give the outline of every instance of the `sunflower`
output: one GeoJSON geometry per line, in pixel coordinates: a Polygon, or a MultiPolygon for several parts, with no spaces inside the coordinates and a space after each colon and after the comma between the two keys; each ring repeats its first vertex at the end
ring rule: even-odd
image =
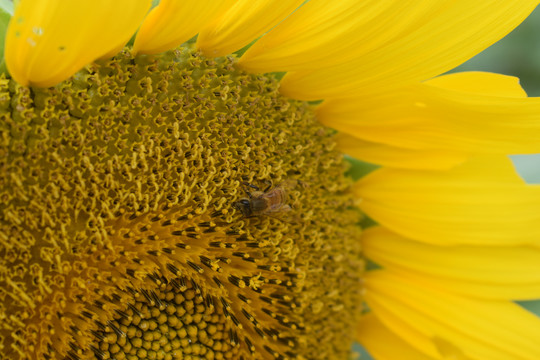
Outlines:
{"type": "Polygon", "coordinates": [[[9,74],[0,77],[0,200],[0,359],[348,359],[352,342],[359,341],[377,359],[540,359],[540,319],[512,302],[540,298],[540,186],[524,184],[505,155],[540,152],[540,100],[527,97],[515,77],[475,72],[440,76],[506,35],[529,15],[539,2],[526,0],[494,1],[262,1],[161,0],[155,8],[146,0],[89,1],[21,0],[16,7],[5,36],[5,62],[9,74]],[[347,175],[350,167],[343,154],[382,166],[356,181],[347,175]],[[377,224],[362,230],[359,224],[367,218],[377,224]]]}

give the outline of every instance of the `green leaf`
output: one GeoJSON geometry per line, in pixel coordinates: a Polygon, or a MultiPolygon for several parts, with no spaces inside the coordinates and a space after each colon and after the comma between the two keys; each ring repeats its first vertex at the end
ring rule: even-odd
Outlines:
{"type": "Polygon", "coordinates": [[[379,167],[380,166],[369,163],[361,161],[346,155],[345,160],[350,163],[351,167],[347,172],[346,175],[351,177],[355,181],[366,175],[379,167]]]}
{"type": "Polygon", "coordinates": [[[520,305],[527,310],[533,313],[538,316],[540,316],[540,300],[533,300],[531,301],[522,301],[516,302],[520,305]]]}
{"type": "Polygon", "coordinates": [[[9,0],[0,0],[0,11],[8,13],[11,17],[13,14],[14,6],[14,2],[16,4],[19,2],[17,1],[13,1],[13,2],[9,0]]]}
{"type": "Polygon", "coordinates": [[[0,66],[0,73],[6,73],[7,75],[7,70],[5,65],[4,54],[4,46],[7,29],[10,20],[13,13],[14,6],[12,2],[8,0],[0,0],[0,53],[1,57],[0,66]]]}
{"type": "Polygon", "coordinates": [[[373,359],[370,355],[360,344],[354,342],[352,350],[360,356],[359,360],[373,360],[373,359]]]}
{"type": "MultiPolygon", "coordinates": [[[[346,176],[350,177],[355,181],[356,181],[378,168],[380,166],[358,160],[347,155],[345,155],[345,159],[350,165],[350,169],[346,172],[346,176]]],[[[360,227],[364,229],[378,224],[375,221],[367,216],[368,215],[363,214],[363,217],[359,224],[360,227]]]]}

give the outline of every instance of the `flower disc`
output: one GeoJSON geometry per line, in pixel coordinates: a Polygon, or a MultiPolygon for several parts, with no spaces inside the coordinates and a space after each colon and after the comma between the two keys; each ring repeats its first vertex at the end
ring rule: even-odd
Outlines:
{"type": "Polygon", "coordinates": [[[9,358],[130,359],[218,358],[251,359],[293,358],[312,359],[347,358],[361,304],[360,281],[362,270],[357,223],[360,216],[347,193],[351,181],[344,176],[346,165],[334,145],[333,132],[317,124],[310,105],[279,96],[277,81],[268,76],[250,75],[236,69],[234,57],[208,59],[187,47],[153,56],[141,55],[134,57],[127,50],[109,61],[92,64],[68,80],[50,89],[26,88],[8,80],[1,80],[0,116],[1,194],[0,282],[1,286],[3,355],[9,358]],[[261,211],[247,218],[233,206],[239,200],[251,201],[248,192],[264,198],[266,192],[283,191],[282,203],[291,211],[261,211]],[[285,190],[284,183],[296,184],[285,190]]]}

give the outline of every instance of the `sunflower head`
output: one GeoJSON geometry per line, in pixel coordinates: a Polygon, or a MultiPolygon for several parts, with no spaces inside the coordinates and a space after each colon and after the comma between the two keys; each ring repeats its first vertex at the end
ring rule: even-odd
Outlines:
{"type": "Polygon", "coordinates": [[[540,359],[540,320],[511,301],[540,298],[540,216],[540,187],[522,183],[505,154],[539,152],[540,100],[527,98],[516,78],[486,73],[465,73],[439,76],[499,39],[524,19],[539,2],[534,0],[343,1],[162,0],[150,11],[151,0],[19,0],[5,34],[5,64],[10,75],[0,75],[0,359],[110,359],[348,359],[351,344],[356,338],[380,359],[540,359]],[[355,182],[345,174],[350,170],[343,153],[383,166],[355,182]],[[374,225],[359,234],[364,211],[374,225]],[[364,257],[377,263],[366,272],[364,257]]]}
{"type": "Polygon", "coordinates": [[[277,81],[270,76],[251,75],[237,69],[234,56],[208,59],[189,44],[163,54],[133,56],[127,49],[111,60],[94,63],[53,88],[28,88],[3,78],[2,143],[2,183],[4,259],[1,267],[5,324],[2,328],[5,356],[60,358],[120,358],[161,359],[182,356],[194,358],[314,358],[323,354],[346,354],[352,338],[347,329],[354,324],[359,305],[359,284],[362,265],[356,225],[359,215],[346,191],[352,183],[343,175],[347,167],[336,150],[332,132],[316,123],[311,105],[282,97],[277,90],[277,81]],[[233,205],[239,201],[254,201],[257,193],[259,200],[272,202],[247,217],[233,205]],[[293,207],[292,211],[272,211],[274,203],[293,207]],[[271,199],[272,190],[281,198],[271,199]],[[283,186],[294,181],[298,186],[283,186]]]}

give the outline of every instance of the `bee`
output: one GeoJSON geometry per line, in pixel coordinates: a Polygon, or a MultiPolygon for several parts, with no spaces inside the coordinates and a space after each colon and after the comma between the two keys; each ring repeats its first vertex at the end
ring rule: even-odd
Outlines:
{"type": "Polygon", "coordinates": [[[250,192],[247,188],[243,189],[248,197],[241,199],[233,204],[234,208],[242,212],[245,218],[250,217],[265,215],[271,216],[271,214],[290,211],[293,208],[287,203],[288,199],[288,190],[290,190],[294,187],[295,183],[291,181],[287,181],[271,189],[271,184],[262,191],[255,185],[245,183],[243,184],[254,189],[256,191],[250,192]]]}

